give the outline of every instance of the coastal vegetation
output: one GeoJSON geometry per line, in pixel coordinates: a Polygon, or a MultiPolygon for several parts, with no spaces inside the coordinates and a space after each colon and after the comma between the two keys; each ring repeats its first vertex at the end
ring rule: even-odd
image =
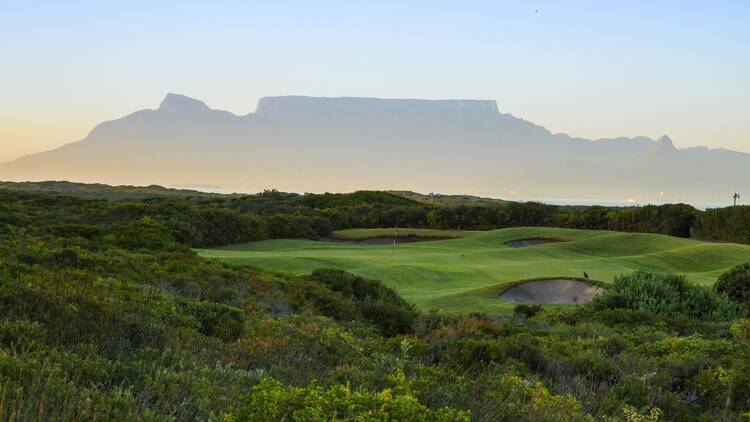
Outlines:
{"type": "MultiPolygon", "coordinates": [[[[726,250],[708,257],[721,263],[696,281],[668,269],[637,271],[612,264],[619,273],[607,291],[588,304],[572,307],[527,306],[515,312],[448,311],[420,306],[386,282],[323,265],[309,271],[280,271],[201,258],[192,248],[262,240],[272,236],[305,233],[328,237],[345,216],[359,222],[394,209],[421,210],[406,199],[375,193],[310,197],[272,193],[248,199],[192,197],[107,200],[0,190],[0,420],[330,420],[531,421],[744,420],[750,411],[750,333],[741,267],[720,261],[726,250]],[[712,287],[711,278],[727,280],[712,287]]],[[[598,260],[597,249],[608,236],[629,235],[593,231],[567,242],[513,249],[521,266],[528,251],[567,247],[598,260]],[[577,242],[598,241],[583,249],[577,242]]],[[[489,251],[509,233],[502,230],[448,240],[412,243],[408,247],[477,245],[485,235],[489,251]]],[[[656,250],[667,242],[688,242],[702,248],[706,244],[672,237],[644,235],[656,250]]],[[[322,247],[388,248],[384,246],[317,242],[322,247]]],[[[655,257],[687,263],[696,258],[678,258],[669,253],[655,257]]]]}

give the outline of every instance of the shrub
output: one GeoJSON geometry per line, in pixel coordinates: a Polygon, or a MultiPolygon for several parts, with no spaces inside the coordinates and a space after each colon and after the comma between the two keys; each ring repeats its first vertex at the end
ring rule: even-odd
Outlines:
{"type": "Polygon", "coordinates": [[[205,335],[218,338],[227,341],[235,340],[241,335],[244,321],[242,313],[240,309],[218,303],[207,301],[191,301],[186,304],[186,309],[188,314],[196,318],[200,322],[200,327],[198,331],[205,335]]]}
{"type": "Polygon", "coordinates": [[[518,304],[514,309],[514,314],[526,317],[526,318],[530,318],[538,314],[542,309],[541,305],[535,304],[531,305],[523,304],[518,304]]]}
{"type": "Polygon", "coordinates": [[[731,332],[736,339],[746,342],[750,343],[750,319],[742,319],[733,324],[731,328],[731,332]]]}
{"type": "Polygon", "coordinates": [[[381,301],[366,301],[361,304],[361,311],[365,319],[374,323],[385,336],[409,333],[413,332],[414,324],[417,314],[414,308],[411,305],[379,300],[381,301]]]}
{"type": "Polygon", "coordinates": [[[742,243],[750,243],[750,206],[734,206],[714,209],[709,209],[699,215],[694,228],[694,234],[696,238],[712,240],[719,240],[742,243]]]}
{"type": "Polygon", "coordinates": [[[56,266],[65,267],[81,267],[85,265],[84,261],[80,254],[76,249],[67,248],[55,252],[51,254],[48,258],[49,263],[56,266]]]}
{"type": "Polygon", "coordinates": [[[750,311],[750,262],[746,262],[731,269],[721,275],[718,280],[715,286],[716,291],[726,295],[744,305],[750,311]]]}
{"type": "Polygon", "coordinates": [[[325,389],[314,384],[305,388],[285,387],[276,380],[265,379],[252,388],[252,393],[242,398],[235,412],[226,415],[227,421],[318,420],[369,421],[431,421],[440,422],[469,421],[468,413],[448,408],[433,410],[426,407],[410,394],[386,389],[378,393],[353,391],[349,386],[338,385],[325,389]]]}
{"type": "Polygon", "coordinates": [[[661,274],[638,271],[630,274],[618,276],[606,292],[596,297],[588,306],[596,310],[618,308],[646,311],[671,318],[688,318],[712,321],[726,321],[734,319],[741,315],[741,308],[726,296],[709,289],[690,283],[683,275],[661,274]]]}
{"type": "Polygon", "coordinates": [[[4,319],[0,321],[0,347],[7,348],[15,351],[22,352],[39,349],[42,349],[46,340],[46,332],[40,323],[26,320],[12,320],[4,319]]]}
{"type": "Polygon", "coordinates": [[[78,237],[88,239],[92,239],[102,234],[103,230],[99,227],[90,225],[70,224],[63,224],[59,225],[56,225],[49,227],[49,232],[59,237],[73,238],[78,237]]]}
{"type": "Polygon", "coordinates": [[[484,416],[487,420],[508,421],[594,421],[593,417],[582,412],[582,407],[573,396],[562,396],[551,393],[542,383],[530,381],[511,374],[504,374],[496,381],[487,395],[496,405],[490,414],[484,416]]]}
{"type": "Polygon", "coordinates": [[[421,313],[415,324],[417,333],[421,335],[425,335],[444,326],[453,325],[457,325],[460,320],[459,316],[442,312],[437,309],[432,309],[427,313],[421,313]]]}
{"type": "Polygon", "coordinates": [[[334,292],[325,286],[309,281],[304,282],[292,285],[288,287],[288,291],[299,300],[308,302],[321,314],[340,321],[351,321],[360,318],[360,313],[354,302],[348,298],[344,297],[340,292],[334,292]]]}
{"type": "Polygon", "coordinates": [[[205,247],[255,241],[268,238],[268,231],[262,219],[254,215],[242,214],[232,210],[220,209],[200,209],[172,216],[163,223],[178,242],[195,247],[205,247]]]}
{"type": "Polygon", "coordinates": [[[175,250],[184,249],[185,247],[177,243],[172,235],[164,225],[149,217],[144,217],[137,221],[123,224],[113,230],[109,237],[110,241],[117,246],[125,249],[134,250],[175,250]]]}
{"type": "Polygon", "coordinates": [[[334,292],[338,292],[345,297],[353,300],[364,318],[377,326],[384,335],[389,336],[413,332],[415,322],[418,314],[414,306],[405,301],[394,291],[375,280],[367,280],[344,271],[335,269],[317,269],[308,278],[322,284],[334,292]]]}
{"type": "Polygon", "coordinates": [[[703,370],[693,377],[690,385],[706,400],[720,405],[724,403],[730,391],[729,384],[731,380],[731,373],[721,367],[709,368],[703,370]]]}
{"type": "Polygon", "coordinates": [[[641,410],[628,405],[623,406],[623,412],[626,422],[659,422],[663,421],[663,412],[657,407],[644,406],[641,410]]]}
{"type": "Polygon", "coordinates": [[[318,239],[320,236],[316,228],[326,235],[325,231],[331,231],[318,220],[309,217],[297,215],[275,214],[267,219],[268,230],[270,238],[301,238],[318,239]]]}

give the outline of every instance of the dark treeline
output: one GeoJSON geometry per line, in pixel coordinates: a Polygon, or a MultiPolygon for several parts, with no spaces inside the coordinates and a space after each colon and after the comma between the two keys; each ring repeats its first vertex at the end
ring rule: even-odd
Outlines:
{"type": "Polygon", "coordinates": [[[538,226],[650,233],[715,240],[750,243],[750,207],[731,207],[701,211],[687,204],[648,205],[641,207],[567,206],[550,205],[537,202],[517,202],[475,205],[437,206],[414,201],[385,192],[357,192],[350,194],[312,194],[302,195],[267,191],[259,194],[211,200],[214,204],[221,203],[223,207],[267,218],[276,217],[268,224],[270,237],[314,237],[313,232],[320,236],[326,236],[333,230],[352,228],[378,228],[399,226],[403,227],[445,229],[486,230],[509,227],[538,226]]]}
{"type": "Polygon", "coordinates": [[[741,243],[750,243],[750,206],[735,206],[723,208],[713,209],[700,213],[700,217],[697,221],[693,233],[695,237],[707,240],[725,241],[741,243]]]}
{"type": "Polygon", "coordinates": [[[25,212],[25,204],[38,205],[33,209],[48,209],[48,215],[41,211],[33,220],[47,223],[41,229],[60,231],[80,231],[82,237],[98,236],[97,231],[89,225],[93,220],[120,230],[124,241],[146,227],[167,232],[176,242],[194,247],[203,247],[275,238],[303,238],[316,239],[330,235],[332,231],[350,228],[406,227],[444,229],[487,230],[507,227],[538,226],[651,233],[711,240],[750,243],[750,207],[732,207],[702,211],[685,204],[652,205],[640,207],[560,206],[532,202],[479,205],[437,206],[418,202],[388,193],[364,191],[347,194],[296,194],[268,191],[254,195],[213,197],[161,197],[112,201],[5,191],[0,191],[0,223],[29,224],[32,220],[25,212]]]}

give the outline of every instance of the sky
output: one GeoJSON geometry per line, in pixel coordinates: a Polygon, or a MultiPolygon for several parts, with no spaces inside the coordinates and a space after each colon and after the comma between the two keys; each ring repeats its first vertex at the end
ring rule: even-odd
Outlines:
{"type": "Polygon", "coordinates": [[[668,133],[678,148],[700,145],[750,152],[750,1],[452,1],[197,1],[63,1],[0,0],[0,163],[84,138],[98,122],[115,119],[140,109],[155,108],[167,92],[181,93],[205,101],[209,106],[242,115],[254,111],[258,99],[265,96],[294,95],[445,99],[495,99],[501,110],[559,132],[586,138],[645,135],[654,138],[668,133]]]}

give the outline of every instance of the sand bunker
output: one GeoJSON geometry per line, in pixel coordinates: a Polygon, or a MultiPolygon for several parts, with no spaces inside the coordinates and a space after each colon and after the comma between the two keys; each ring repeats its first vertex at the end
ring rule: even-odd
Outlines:
{"type": "Polygon", "coordinates": [[[508,289],[499,298],[504,301],[518,303],[557,304],[581,304],[589,301],[599,294],[606,290],[601,287],[581,281],[564,279],[546,280],[530,281],[508,289]]]}
{"type": "MultiPolygon", "coordinates": [[[[361,239],[348,239],[333,237],[320,238],[320,241],[327,242],[347,243],[358,244],[393,244],[394,237],[377,237],[361,239]]],[[[396,244],[434,241],[441,240],[454,239],[454,237],[435,237],[413,236],[405,236],[401,237],[397,237],[396,244]]]]}
{"type": "Polygon", "coordinates": [[[505,242],[505,245],[509,247],[516,248],[526,247],[545,244],[552,243],[563,242],[566,240],[555,238],[550,238],[537,237],[531,238],[518,239],[505,242]]]}

